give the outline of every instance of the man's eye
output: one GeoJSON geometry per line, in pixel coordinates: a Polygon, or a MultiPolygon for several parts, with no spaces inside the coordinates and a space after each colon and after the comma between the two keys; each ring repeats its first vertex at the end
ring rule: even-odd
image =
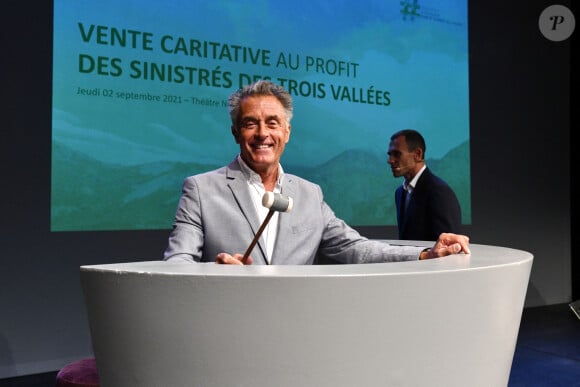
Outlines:
{"type": "Polygon", "coordinates": [[[244,123],[243,121],[242,127],[246,129],[255,129],[257,127],[257,123],[254,121],[245,121],[244,123]]]}
{"type": "MultiPolygon", "coordinates": [[[[257,129],[259,125],[259,121],[255,121],[250,120],[242,122],[242,128],[252,130],[257,129]]],[[[264,125],[269,129],[278,129],[281,127],[280,123],[276,120],[270,120],[264,123],[264,125]]]]}

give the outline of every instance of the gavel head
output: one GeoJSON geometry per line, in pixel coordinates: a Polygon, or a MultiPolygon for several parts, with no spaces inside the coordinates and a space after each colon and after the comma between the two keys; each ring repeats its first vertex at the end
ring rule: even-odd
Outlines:
{"type": "Polygon", "coordinates": [[[279,193],[275,193],[267,191],[263,196],[262,201],[263,206],[270,209],[271,211],[288,212],[292,210],[293,205],[293,201],[291,197],[285,196],[279,193]]]}

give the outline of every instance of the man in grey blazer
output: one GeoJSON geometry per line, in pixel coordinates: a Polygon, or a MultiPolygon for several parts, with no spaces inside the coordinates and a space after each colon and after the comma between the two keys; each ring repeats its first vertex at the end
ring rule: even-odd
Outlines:
{"type": "Polygon", "coordinates": [[[266,80],[260,80],[233,93],[229,99],[229,111],[232,123],[231,129],[233,137],[240,147],[240,152],[229,165],[216,170],[186,178],[167,247],[163,258],[168,261],[211,262],[226,264],[283,264],[290,265],[315,264],[321,259],[344,263],[359,263],[405,261],[433,258],[462,252],[469,253],[469,237],[457,234],[442,234],[431,248],[412,246],[397,246],[381,241],[367,239],[336,216],[325,202],[319,186],[297,176],[285,173],[279,161],[290,136],[293,108],[291,96],[283,87],[266,80]],[[260,203],[265,192],[279,193],[293,199],[293,209],[287,213],[275,212],[248,258],[243,260],[243,253],[252,241],[269,210],[260,203]]]}

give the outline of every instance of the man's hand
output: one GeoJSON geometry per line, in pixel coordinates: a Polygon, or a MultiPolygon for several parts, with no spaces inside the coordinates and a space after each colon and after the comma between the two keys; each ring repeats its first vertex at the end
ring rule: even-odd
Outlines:
{"type": "Polygon", "coordinates": [[[428,259],[441,257],[462,252],[466,254],[470,254],[469,243],[469,237],[464,235],[449,233],[442,233],[433,247],[422,252],[419,259],[428,259]]]}
{"type": "Polygon", "coordinates": [[[251,257],[249,255],[244,263],[243,258],[243,254],[241,254],[237,253],[232,255],[225,253],[220,253],[216,255],[216,261],[215,259],[216,264],[220,264],[243,265],[251,265],[253,261],[251,257]]]}

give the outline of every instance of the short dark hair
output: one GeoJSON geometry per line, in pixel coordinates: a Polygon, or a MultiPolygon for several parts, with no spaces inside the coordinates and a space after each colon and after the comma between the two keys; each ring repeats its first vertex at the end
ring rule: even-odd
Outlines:
{"type": "Polygon", "coordinates": [[[423,153],[423,158],[425,157],[426,147],[425,141],[423,136],[417,131],[413,129],[403,129],[393,134],[390,138],[391,141],[397,138],[397,137],[404,136],[409,149],[409,151],[413,151],[418,148],[422,149],[423,153]]]}

